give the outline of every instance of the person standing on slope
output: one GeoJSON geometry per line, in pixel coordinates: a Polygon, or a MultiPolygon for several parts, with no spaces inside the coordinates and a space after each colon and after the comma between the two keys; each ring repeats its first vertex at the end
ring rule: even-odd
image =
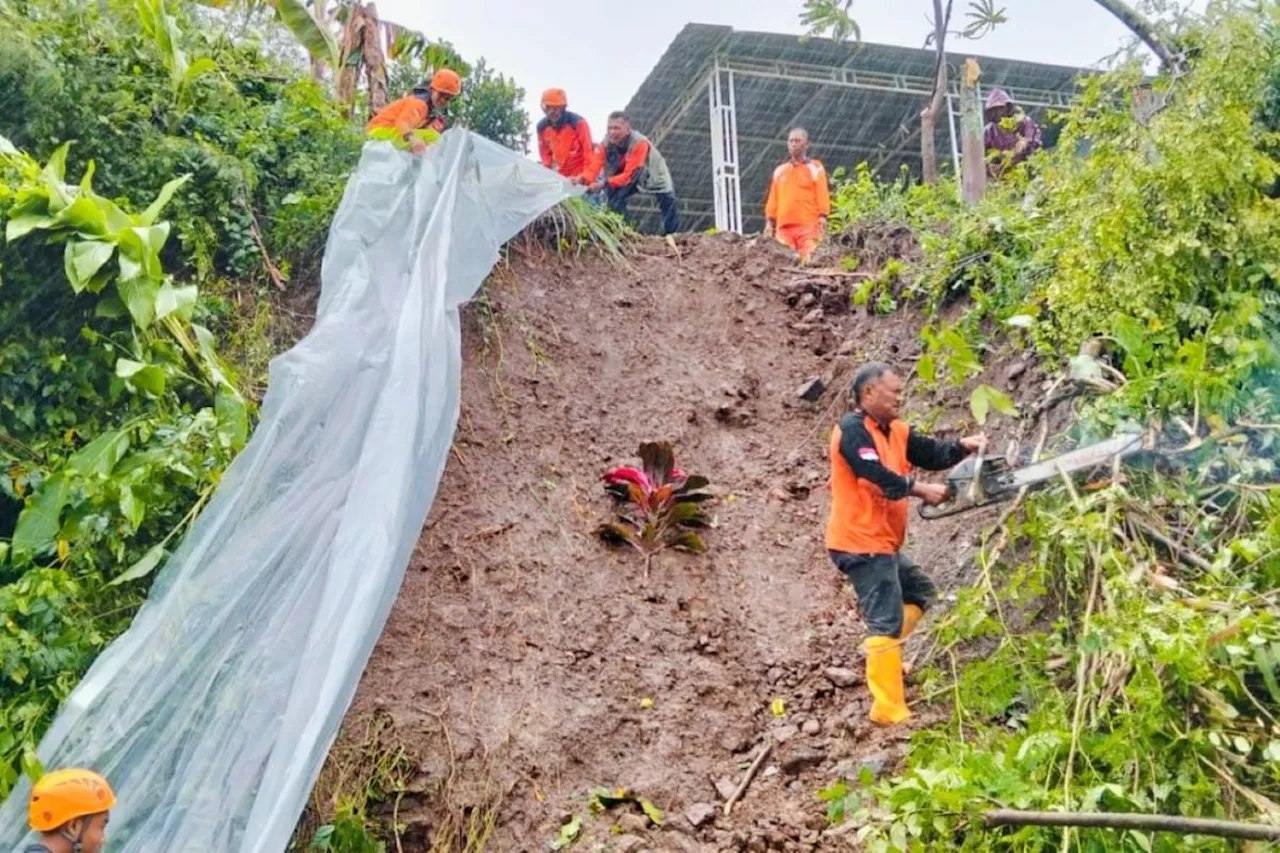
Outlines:
{"type": "Polygon", "coordinates": [[[802,128],[791,129],[787,142],[789,157],[773,171],[766,207],[766,236],[776,236],[777,240],[797,251],[803,263],[807,263],[823,235],[830,212],[829,188],[825,170],[821,162],[808,156],[809,140],[808,132],[802,128]]]}
{"type": "Polygon", "coordinates": [[[1041,130],[1034,120],[1020,110],[1006,91],[1000,88],[996,88],[991,91],[985,106],[984,115],[986,123],[984,131],[984,146],[987,152],[989,177],[999,179],[1008,171],[1029,157],[1043,146],[1041,130]]]}
{"type": "Polygon", "coordinates": [[[39,842],[24,849],[22,853],[100,853],[104,846],[110,809],[115,805],[115,795],[105,779],[92,771],[81,769],[64,769],[45,774],[33,786],[29,802],[29,823],[32,830],[40,834],[39,842]]]}
{"type": "Polygon", "coordinates": [[[588,192],[595,193],[605,190],[609,209],[627,217],[630,198],[637,192],[655,195],[662,215],[663,233],[669,235],[679,231],[679,215],[672,177],[665,160],[648,138],[633,130],[628,117],[623,112],[613,112],[609,117],[606,141],[596,150],[588,192]]]}
{"type": "Polygon", "coordinates": [[[564,89],[550,88],[542,93],[541,104],[545,117],[537,125],[536,130],[541,161],[544,166],[554,170],[575,183],[584,184],[588,183],[588,173],[595,155],[593,142],[588,123],[580,115],[567,111],[567,97],[564,89]]]}
{"type": "Polygon", "coordinates": [[[394,101],[375,114],[366,127],[367,138],[388,141],[399,148],[411,150],[415,154],[423,154],[429,145],[437,141],[448,125],[447,109],[452,100],[461,94],[461,79],[457,73],[449,69],[441,69],[434,74],[429,84],[425,80],[409,95],[394,101]]]}
{"type": "Polygon", "coordinates": [[[909,495],[935,506],[949,498],[946,485],[919,483],[911,476],[914,466],[930,471],[950,468],[986,444],[983,435],[950,442],[929,438],[899,419],[904,382],[888,364],[873,362],[859,369],[852,386],[856,410],[842,417],[830,439],[831,505],[825,542],[835,566],[853,583],[869,635],[865,642],[866,680],[873,699],[869,717],[879,725],[894,725],[910,718],[903,685],[902,646],[935,597],[935,587],[928,575],[902,552],[906,531],[909,495]]]}

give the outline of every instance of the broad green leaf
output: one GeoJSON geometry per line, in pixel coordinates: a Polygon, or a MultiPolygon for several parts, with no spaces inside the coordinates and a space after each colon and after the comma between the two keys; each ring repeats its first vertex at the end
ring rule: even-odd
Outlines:
{"type": "Polygon", "coordinates": [[[571,845],[581,831],[582,821],[581,816],[575,815],[571,820],[562,826],[556,838],[550,842],[549,846],[553,850],[559,850],[571,845]]]}
{"type": "MultiPolygon", "coordinates": [[[[116,292],[112,292],[98,300],[93,313],[98,317],[117,319],[128,314],[128,310],[116,292]]],[[[95,292],[92,285],[88,288],[91,292],[95,292]]]]}
{"type": "MultiPolygon", "coordinates": [[[[177,190],[190,181],[191,175],[187,174],[170,181],[165,184],[156,198],[139,217],[140,222],[145,226],[154,226],[163,210],[171,200],[177,190]]],[[[201,63],[206,62],[216,68],[212,60],[202,59],[193,65],[191,71],[199,67],[201,63]]]]}
{"type": "Polygon", "coordinates": [[[6,565],[10,549],[9,543],[7,542],[0,541],[0,566],[6,565]]]}
{"type": "Polygon", "coordinates": [[[1011,416],[1017,414],[1017,407],[1013,400],[1006,394],[988,385],[984,384],[979,386],[973,391],[970,401],[971,410],[978,424],[985,425],[992,407],[999,413],[1011,416]]]}
{"type": "Polygon", "coordinates": [[[88,287],[93,278],[110,259],[115,250],[115,246],[107,242],[72,240],[67,243],[64,253],[64,270],[75,292],[79,293],[88,287]]]}
{"type": "Polygon", "coordinates": [[[106,432],[81,449],[68,460],[66,467],[84,476],[93,474],[110,475],[118,463],[123,459],[131,444],[130,434],[127,430],[106,432]]]}
{"type": "Polygon", "coordinates": [[[160,320],[172,314],[186,322],[190,321],[196,305],[199,289],[195,286],[173,287],[171,283],[165,282],[158,290],[155,303],[156,320],[160,320]]]}
{"type": "Polygon", "coordinates": [[[145,505],[135,494],[130,486],[121,487],[119,504],[122,513],[135,530],[139,528],[145,515],[145,505]]]}
{"type": "Polygon", "coordinates": [[[159,366],[146,364],[128,359],[120,358],[116,363],[116,374],[127,381],[130,385],[158,396],[164,393],[165,377],[163,370],[159,366]]]}
{"type": "Polygon", "coordinates": [[[937,374],[936,361],[933,355],[925,354],[919,359],[916,365],[917,376],[927,384],[931,385],[936,382],[937,374]]]}
{"type": "Polygon", "coordinates": [[[123,573],[108,583],[108,586],[116,586],[146,577],[156,569],[165,555],[165,549],[163,543],[154,546],[145,553],[142,557],[123,573]]]}
{"type": "Polygon", "coordinates": [[[7,242],[12,242],[25,236],[33,231],[48,228],[55,223],[55,217],[41,213],[24,213],[12,217],[7,221],[5,234],[7,242]]]}
{"type": "Polygon", "coordinates": [[[23,774],[34,783],[44,776],[46,771],[35,749],[31,744],[24,747],[21,759],[21,766],[23,774]]]}
{"type": "Polygon", "coordinates": [[[215,412],[217,417],[219,436],[233,449],[237,451],[243,449],[248,437],[249,427],[247,407],[245,401],[235,389],[225,384],[220,384],[215,394],[215,412]]]}
{"type": "MultiPolygon", "coordinates": [[[[116,283],[116,289],[122,301],[128,309],[135,323],[140,327],[145,328],[151,325],[155,318],[156,299],[159,287],[155,280],[145,276],[135,276],[131,278],[123,278],[116,283]]],[[[124,265],[123,252],[120,257],[122,269],[124,265]]]]}
{"type": "Polygon", "coordinates": [[[704,553],[707,549],[700,536],[692,532],[684,532],[670,541],[670,547],[680,550],[684,550],[696,553],[704,553]]]}
{"type": "Polygon", "coordinates": [[[71,483],[64,474],[58,473],[47,479],[28,500],[18,519],[11,542],[12,552],[15,561],[29,560],[55,547],[62,512],[70,500],[72,490],[71,483]]]}
{"type": "Polygon", "coordinates": [[[107,235],[107,220],[105,212],[97,197],[81,194],[55,216],[55,224],[68,227],[90,237],[101,237],[107,235]]]}
{"type": "Polygon", "coordinates": [[[1134,318],[1126,316],[1118,316],[1113,322],[1112,334],[1138,367],[1143,367],[1149,362],[1151,355],[1151,349],[1148,339],[1148,333],[1144,326],[1134,318]]]}
{"type": "Polygon", "coordinates": [[[641,799],[639,803],[643,811],[655,825],[662,825],[664,818],[662,811],[657,808],[653,803],[647,800],[641,799]]]}
{"type": "Polygon", "coordinates": [[[335,37],[331,31],[315,19],[302,0],[268,0],[285,26],[308,52],[312,58],[330,63],[333,68],[338,68],[340,63],[339,48],[335,37]]]}
{"type": "Polygon", "coordinates": [[[207,57],[201,57],[190,64],[184,75],[184,84],[190,84],[203,75],[218,71],[218,64],[213,60],[207,57]]]}
{"type": "Polygon", "coordinates": [[[72,203],[72,196],[68,193],[65,183],[65,176],[66,160],[70,143],[61,144],[50,157],[42,171],[41,175],[45,186],[49,194],[49,211],[56,214],[72,203]]]}
{"type": "Polygon", "coordinates": [[[170,226],[168,222],[162,222],[154,225],[131,228],[132,232],[138,239],[142,247],[141,259],[144,272],[151,277],[158,279],[162,278],[163,272],[160,264],[159,255],[163,248],[169,234],[170,226]]]}

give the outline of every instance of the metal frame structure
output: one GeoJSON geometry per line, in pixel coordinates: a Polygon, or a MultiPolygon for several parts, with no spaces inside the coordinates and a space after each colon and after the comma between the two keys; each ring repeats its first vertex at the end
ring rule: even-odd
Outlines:
{"type": "MultiPolygon", "coordinates": [[[[929,97],[934,93],[932,79],[903,74],[884,74],[858,70],[845,66],[836,68],[789,62],[760,62],[725,56],[717,53],[705,82],[709,96],[715,219],[716,229],[742,234],[743,229],[736,105],[734,84],[735,74],[859,90],[909,93],[929,97]]],[[[1009,91],[1016,102],[1032,107],[1064,108],[1070,101],[1062,92],[1024,88],[1009,91]]],[[[962,170],[955,109],[960,87],[949,82],[945,97],[951,153],[957,181],[962,170]]],[[[692,104],[687,98],[664,121],[658,132],[662,137],[676,132],[675,127],[692,104]]],[[[747,171],[757,168],[764,153],[763,149],[747,171]]],[[[694,86],[690,93],[696,93],[700,87],[694,86]]]]}
{"type": "Polygon", "coordinates": [[[724,71],[717,60],[709,80],[709,96],[713,179],[716,227],[720,230],[742,233],[742,213],[736,107],[733,70],[724,71]]]}

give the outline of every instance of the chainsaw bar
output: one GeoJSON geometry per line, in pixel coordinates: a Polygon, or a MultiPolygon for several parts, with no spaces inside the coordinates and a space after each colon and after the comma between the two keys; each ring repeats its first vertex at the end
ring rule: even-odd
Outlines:
{"type": "Polygon", "coordinates": [[[935,519],[973,510],[1010,499],[1024,488],[1031,489],[1063,476],[1085,471],[1118,458],[1122,459],[1144,450],[1143,436],[1135,434],[1121,434],[1102,442],[1086,446],[1034,464],[1010,470],[1005,459],[999,456],[987,457],[979,470],[977,488],[974,488],[974,472],[978,462],[971,456],[951,471],[947,483],[952,496],[937,508],[921,504],[918,512],[923,519],[935,519]]]}

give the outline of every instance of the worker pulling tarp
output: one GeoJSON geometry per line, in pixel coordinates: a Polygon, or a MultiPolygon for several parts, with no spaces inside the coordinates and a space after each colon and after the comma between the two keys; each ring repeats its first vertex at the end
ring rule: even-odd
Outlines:
{"type": "MultiPolygon", "coordinates": [[[[122,853],[201,851],[281,851],[285,848],[389,613],[445,465],[458,417],[461,352],[458,307],[476,292],[498,257],[500,246],[542,212],[574,192],[568,181],[528,159],[463,130],[452,130],[420,157],[378,142],[367,144],[329,232],[316,324],[303,340],[273,361],[259,427],[185,540],[162,570],[130,629],[103,652],[61,709],[38,752],[45,767],[89,767],[109,779],[118,800],[111,812],[110,849],[122,853]]],[[[30,781],[23,780],[0,810],[0,851],[20,850],[25,842],[30,781]]]]}

